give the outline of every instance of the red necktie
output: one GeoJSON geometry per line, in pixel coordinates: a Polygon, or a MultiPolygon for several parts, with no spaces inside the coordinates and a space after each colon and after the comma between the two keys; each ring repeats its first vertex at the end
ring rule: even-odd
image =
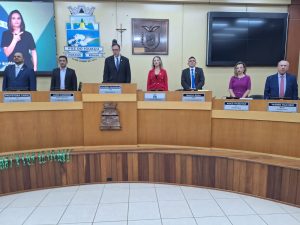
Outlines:
{"type": "Polygon", "coordinates": [[[284,97],[284,76],[281,75],[280,78],[281,78],[280,83],[279,97],[284,97]]]}

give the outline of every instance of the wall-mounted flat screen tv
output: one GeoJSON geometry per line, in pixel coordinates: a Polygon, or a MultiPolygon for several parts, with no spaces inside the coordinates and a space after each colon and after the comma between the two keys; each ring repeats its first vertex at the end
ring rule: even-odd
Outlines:
{"type": "Polygon", "coordinates": [[[286,51],[287,32],[288,24],[288,13],[263,13],[241,12],[209,12],[208,15],[207,52],[206,62],[207,66],[233,66],[236,62],[241,61],[245,62],[249,66],[275,66],[279,60],[285,59],[286,51]]]}

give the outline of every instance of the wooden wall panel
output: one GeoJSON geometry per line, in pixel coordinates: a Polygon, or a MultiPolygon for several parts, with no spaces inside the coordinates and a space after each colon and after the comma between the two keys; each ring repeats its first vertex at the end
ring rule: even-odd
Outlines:
{"type": "Polygon", "coordinates": [[[89,183],[106,182],[108,178],[115,182],[134,181],[172,183],[209,187],[244,193],[285,202],[300,206],[300,167],[294,168],[280,166],[264,164],[260,162],[255,162],[254,157],[250,157],[252,161],[227,157],[207,156],[195,153],[193,154],[175,151],[172,152],[163,150],[155,151],[146,150],[137,152],[131,151],[95,151],[91,152],[81,152],[73,153],[70,163],[62,164],[55,162],[49,162],[45,164],[36,164],[29,167],[22,166],[0,171],[0,194],[4,194],[21,191],[42,188],[89,183]]]}
{"type": "Polygon", "coordinates": [[[299,60],[300,44],[299,39],[300,41],[300,28],[299,30],[300,24],[300,6],[299,1],[292,1],[292,5],[289,6],[289,27],[288,34],[287,55],[287,59],[290,63],[290,67],[289,72],[291,73],[299,76],[299,70],[298,72],[299,64],[299,60]]]}
{"type": "Polygon", "coordinates": [[[82,114],[82,110],[63,110],[59,111],[42,111],[20,112],[0,112],[0,125],[3,132],[0,136],[0,152],[7,152],[19,150],[46,148],[72,146],[79,146],[83,145],[83,137],[82,114]]]}

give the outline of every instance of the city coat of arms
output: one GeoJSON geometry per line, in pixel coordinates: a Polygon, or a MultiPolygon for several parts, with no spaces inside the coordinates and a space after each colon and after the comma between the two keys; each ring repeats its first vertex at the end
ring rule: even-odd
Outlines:
{"type": "Polygon", "coordinates": [[[132,21],[132,53],[138,55],[168,55],[168,38],[169,20],[165,19],[138,19],[134,18],[132,21]]]}

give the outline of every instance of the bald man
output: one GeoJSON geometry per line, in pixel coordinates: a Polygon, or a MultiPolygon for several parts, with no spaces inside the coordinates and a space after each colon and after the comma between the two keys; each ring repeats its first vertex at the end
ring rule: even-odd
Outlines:
{"type": "Polygon", "coordinates": [[[285,99],[297,100],[298,98],[298,86],[296,78],[296,76],[287,73],[287,72],[289,68],[289,62],[284,60],[279,61],[277,67],[278,72],[275,74],[268,77],[267,77],[265,85],[264,96],[265,99],[274,99],[278,98],[285,99]]]}
{"type": "Polygon", "coordinates": [[[3,76],[3,81],[2,90],[5,91],[36,91],[36,77],[33,69],[27,67],[24,63],[24,58],[22,53],[18,52],[16,52],[13,59],[15,64],[13,65],[9,65],[5,68],[3,76]]]}

